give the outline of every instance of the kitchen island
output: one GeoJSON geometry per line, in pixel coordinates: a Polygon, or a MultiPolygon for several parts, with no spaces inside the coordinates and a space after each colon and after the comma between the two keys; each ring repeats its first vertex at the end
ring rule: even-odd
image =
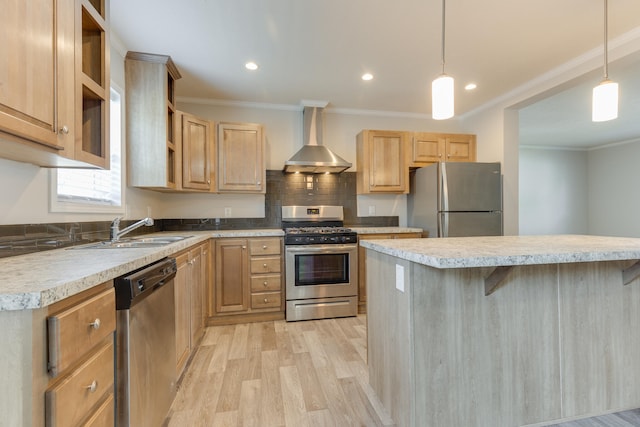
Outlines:
{"type": "Polygon", "coordinates": [[[360,245],[367,249],[368,358],[370,383],[397,426],[500,427],[540,425],[640,407],[640,279],[640,239],[566,235],[562,236],[516,236],[362,241],[360,245]]]}

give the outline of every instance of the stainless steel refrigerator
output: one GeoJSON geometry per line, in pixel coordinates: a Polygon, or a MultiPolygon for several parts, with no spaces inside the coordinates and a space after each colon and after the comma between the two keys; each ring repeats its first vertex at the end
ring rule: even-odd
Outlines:
{"type": "Polygon", "coordinates": [[[408,225],[421,228],[429,233],[429,237],[487,236],[503,234],[502,194],[502,179],[500,163],[443,162],[417,169],[411,175],[410,192],[407,205],[408,225]]]}

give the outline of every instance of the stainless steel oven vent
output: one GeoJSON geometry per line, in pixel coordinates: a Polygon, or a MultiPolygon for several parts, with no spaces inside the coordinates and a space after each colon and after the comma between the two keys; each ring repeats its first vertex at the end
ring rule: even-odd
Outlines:
{"type": "Polygon", "coordinates": [[[340,173],[351,167],[352,163],[348,162],[333,152],[322,144],[323,124],[323,108],[305,106],[303,110],[303,116],[304,124],[303,128],[304,134],[304,146],[285,163],[283,170],[285,172],[316,173],[340,173]]]}

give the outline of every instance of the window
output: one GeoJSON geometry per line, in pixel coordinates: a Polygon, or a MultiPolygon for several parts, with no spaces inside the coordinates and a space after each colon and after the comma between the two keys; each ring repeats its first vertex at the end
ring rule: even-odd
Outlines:
{"type": "Polygon", "coordinates": [[[122,110],[123,106],[122,97],[122,91],[112,85],[110,93],[110,170],[70,169],[59,168],[51,171],[51,202],[50,211],[55,212],[119,213],[124,213],[122,162],[122,110]]]}

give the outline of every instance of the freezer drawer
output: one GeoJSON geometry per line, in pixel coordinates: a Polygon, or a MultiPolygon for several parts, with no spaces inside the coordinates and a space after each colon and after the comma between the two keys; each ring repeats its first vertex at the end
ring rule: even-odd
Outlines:
{"type": "Polygon", "coordinates": [[[503,229],[502,212],[441,212],[438,217],[438,237],[495,236],[503,234],[503,229]]]}

